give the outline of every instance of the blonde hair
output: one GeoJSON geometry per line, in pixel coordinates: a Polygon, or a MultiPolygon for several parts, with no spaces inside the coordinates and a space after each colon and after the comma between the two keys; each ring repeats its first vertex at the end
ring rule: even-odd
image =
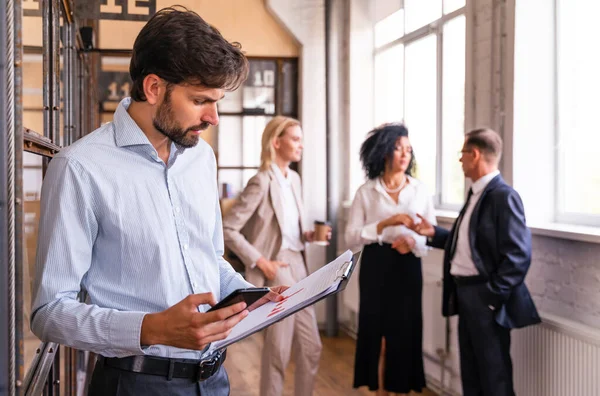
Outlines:
{"type": "Polygon", "coordinates": [[[275,152],[273,146],[273,141],[282,135],[288,127],[295,126],[300,126],[300,122],[293,118],[282,116],[275,116],[265,127],[262,135],[261,144],[261,163],[260,170],[267,170],[271,165],[275,158],[275,152]]]}

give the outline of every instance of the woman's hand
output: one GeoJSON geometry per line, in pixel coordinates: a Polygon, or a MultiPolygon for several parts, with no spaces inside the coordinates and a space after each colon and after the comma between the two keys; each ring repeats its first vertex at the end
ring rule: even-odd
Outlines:
{"type": "MultiPolygon", "coordinates": [[[[313,230],[309,231],[305,231],[304,234],[304,239],[305,241],[310,243],[315,241],[315,231],[313,230]]],[[[332,229],[331,227],[327,227],[329,228],[327,236],[327,241],[331,240],[332,236],[332,229]]]]}
{"type": "Polygon", "coordinates": [[[289,265],[280,261],[270,261],[262,257],[257,261],[256,265],[263,273],[268,280],[274,280],[280,267],[286,267],[289,265]]]}
{"type": "Polygon", "coordinates": [[[377,228],[377,234],[380,235],[385,228],[392,226],[404,225],[405,226],[412,229],[414,226],[414,222],[411,216],[407,214],[402,213],[400,214],[394,215],[378,223],[377,228]]]}
{"type": "Polygon", "coordinates": [[[400,254],[407,254],[411,252],[414,247],[416,243],[415,239],[410,236],[401,236],[395,240],[392,244],[392,248],[397,250],[400,254]]]}

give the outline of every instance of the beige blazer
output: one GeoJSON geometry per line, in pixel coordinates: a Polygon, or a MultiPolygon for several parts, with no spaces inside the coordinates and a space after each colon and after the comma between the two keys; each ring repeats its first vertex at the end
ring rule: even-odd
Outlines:
{"type": "MultiPolygon", "coordinates": [[[[252,267],[262,255],[268,260],[275,260],[281,248],[282,242],[284,212],[281,187],[273,171],[269,169],[257,173],[249,182],[235,203],[226,214],[223,220],[224,239],[226,246],[238,256],[246,267],[246,280],[258,287],[264,286],[266,279],[260,269],[252,267]]],[[[300,217],[300,226],[301,236],[304,237],[303,214],[303,206],[301,194],[301,183],[299,175],[290,168],[289,173],[293,192],[300,217]]]]}

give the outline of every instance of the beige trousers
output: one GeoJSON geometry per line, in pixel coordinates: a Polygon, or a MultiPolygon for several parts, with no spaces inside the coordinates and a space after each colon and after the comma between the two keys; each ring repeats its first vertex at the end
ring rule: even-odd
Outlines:
{"type": "MultiPolygon", "coordinates": [[[[300,311],[266,329],[262,354],[260,388],[260,396],[281,396],[283,392],[284,375],[293,349],[295,368],[295,396],[307,396],[312,395],[322,347],[317,325],[314,308],[311,306],[300,311]]],[[[292,285],[307,276],[305,264],[301,253],[283,249],[278,255],[276,260],[287,263],[289,267],[280,267],[275,279],[268,282],[267,286],[286,285],[292,285]]]]}

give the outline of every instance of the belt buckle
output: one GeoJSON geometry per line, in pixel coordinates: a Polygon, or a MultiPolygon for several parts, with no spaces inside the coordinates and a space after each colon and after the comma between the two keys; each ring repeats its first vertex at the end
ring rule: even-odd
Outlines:
{"type": "Polygon", "coordinates": [[[215,372],[222,354],[219,350],[218,352],[208,359],[204,359],[200,361],[199,366],[197,378],[197,382],[201,382],[211,377],[215,372]],[[206,373],[210,373],[206,376],[205,375],[206,373]]]}

